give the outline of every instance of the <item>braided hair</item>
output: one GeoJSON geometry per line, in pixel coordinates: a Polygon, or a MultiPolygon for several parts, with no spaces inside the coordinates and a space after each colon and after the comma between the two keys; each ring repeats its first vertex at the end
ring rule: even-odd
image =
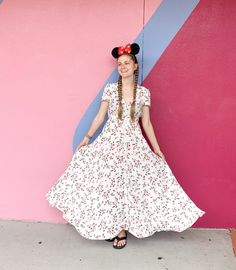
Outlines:
{"type": "MultiPolygon", "coordinates": [[[[135,77],[134,80],[133,98],[133,101],[131,105],[130,116],[132,121],[134,122],[135,120],[135,111],[136,97],[138,80],[139,72],[139,66],[137,66],[137,68],[134,72],[135,77]]],[[[118,108],[118,119],[121,120],[122,120],[123,113],[122,102],[122,77],[123,76],[119,75],[118,82],[118,99],[119,97],[118,103],[119,101],[118,108]]],[[[135,64],[138,64],[137,58],[133,55],[131,54],[127,54],[131,57],[135,64]]]]}

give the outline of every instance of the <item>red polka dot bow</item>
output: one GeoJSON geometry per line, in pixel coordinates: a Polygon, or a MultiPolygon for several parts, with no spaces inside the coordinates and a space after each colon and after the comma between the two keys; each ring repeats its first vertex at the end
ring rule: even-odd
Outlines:
{"type": "Polygon", "coordinates": [[[118,49],[118,55],[121,55],[125,53],[131,53],[131,44],[129,43],[124,47],[125,46],[120,46],[118,49]]]}

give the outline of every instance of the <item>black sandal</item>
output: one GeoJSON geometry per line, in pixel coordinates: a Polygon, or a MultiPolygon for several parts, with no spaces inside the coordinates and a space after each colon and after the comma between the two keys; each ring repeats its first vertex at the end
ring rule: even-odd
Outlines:
{"type": "Polygon", "coordinates": [[[116,245],[113,244],[113,248],[117,249],[121,249],[125,247],[127,243],[127,234],[126,232],[126,236],[121,237],[117,236],[114,238],[118,240],[117,241],[116,245]],[[124,245],[118,246],[119,241],[121,241],[122,240],[126,240],[124,245]]]}
{"type": "Polygon", "coordinates": [[[105,239],[105,241],[111,242],[115,240],[116,237],[115,237],[111,239],[105,239]]]}

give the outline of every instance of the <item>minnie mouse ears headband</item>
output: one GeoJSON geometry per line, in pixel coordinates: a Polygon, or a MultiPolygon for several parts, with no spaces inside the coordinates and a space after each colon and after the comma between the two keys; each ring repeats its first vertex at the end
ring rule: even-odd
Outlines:
{"type": "Polygon", "coordinates": [[[140,48],[138,44],[137,43],[133,43],[133,44],[128,43],[126,46],[115,47],[112,51],[111,53],[114,58],[119,58],[119,56],[123,55],[125,53],[131,54],[135,56],[139,52],[140,48]]]}

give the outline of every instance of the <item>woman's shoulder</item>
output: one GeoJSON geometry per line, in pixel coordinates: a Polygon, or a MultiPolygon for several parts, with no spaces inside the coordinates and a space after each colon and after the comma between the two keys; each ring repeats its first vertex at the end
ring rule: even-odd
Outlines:
{"type": "Polygon", "coordinates": [[[108,83],[107,82],[106,87],[115,87],[119,84],[116,82],[112,82],[114,83],[108,83]]]}
{"type": "Polygon", "coordinates": [[[140,90],[140,92],[145,94],[146,93],[150,94],[150,90],[144,86],[138,85],[138,87],[140,90]]]}
{"type": "Polygon", "coordinates": [[[115,83],[107,83],[105,86],[105,88],[110,90],[111,93],[113,89],[117,87],[118,83],[117,82],[115,83]]]}
{"type": "Polygon", "coordinates": [[[106,83],[104,88],[104,92],[109,93],[110,96],[113,92],[114,94],[114,89],[116,85],[116,83],[106,83]]]}

